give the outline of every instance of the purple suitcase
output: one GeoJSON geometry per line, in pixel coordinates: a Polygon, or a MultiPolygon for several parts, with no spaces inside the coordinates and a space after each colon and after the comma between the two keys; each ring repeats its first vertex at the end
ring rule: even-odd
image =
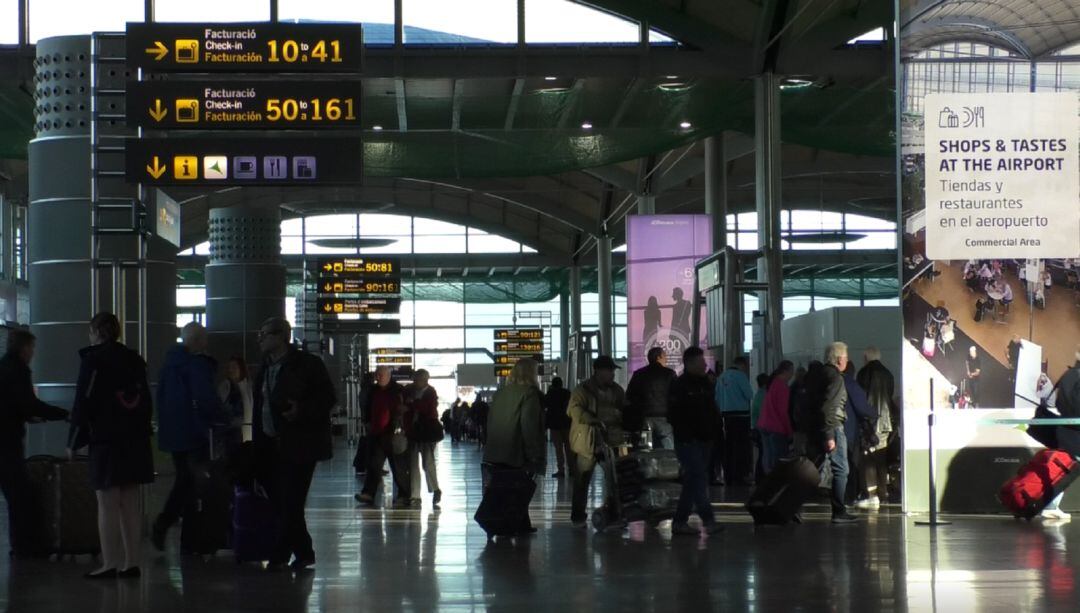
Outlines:
{"type": "Polygon", "coordinates": [[[276,539],[276,518],[273,505],[262,488],[257,484],[253,487],[236,487],[235,492],[233,514],[233,550],[237,562],[267,561],[271,558],[276,539]]]}

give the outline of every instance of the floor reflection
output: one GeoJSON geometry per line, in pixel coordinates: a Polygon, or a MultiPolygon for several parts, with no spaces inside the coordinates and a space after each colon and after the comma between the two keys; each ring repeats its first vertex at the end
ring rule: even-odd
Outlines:
{"type": "MultiPolygon", "coordinates": [[[[471,518],[480,498],[479,452],[471,445],[452,446],[448,441],[440,449],[439,472],[445,495],[441,510],[432,508],[427,495],[422,509],[357,508],[351,497],[359,486],[348,464],[352,454],[343,448],[335,461],[320,467],[310,499],[309,518],[319,559],[314,573],[268,573],[253,565],[237,565],[226,551],[209,560],[177,556],[175,538],[165,556],[146,550],[145,575],[140,581],[89,583],[80,578],[90,561],[0,561],[0,610],[15,613],[226,611],[503,611],[507,612],[625,610],[641,613],[679,611],[833,611],[839,613],[875,611],[1078,611],[1077,576],[1071,538],[1080,538],[1080,525],[1016,522],[1000,517],[965,517],[935,531],[912,525],[911,519],[884,511],[855,526],[831,526],[824,506],[810,507],[805,526],[755,528],[736,504],[717,504],[726,533],[712,538],[672,537],[666,524],[658,529],[635,523],[623,534],[595,534],[569,528],[569,483],[543,478],[532,513],[540,532],[531,538],[489,541],[471,518]]],[[[717,491],[716,501],[735,500],[738,494],[717,491]]],[[[163,497],[167,488],[159,482],[153,496],[163,497]]]]}

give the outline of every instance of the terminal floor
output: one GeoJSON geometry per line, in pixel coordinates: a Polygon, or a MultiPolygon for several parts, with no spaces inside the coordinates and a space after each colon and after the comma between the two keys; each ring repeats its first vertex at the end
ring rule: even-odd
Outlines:
{"type": "MultiPolygon", "coordinates": [[[[804,525],[755,529],[736,505],[723,502],[723,491],[714,492],[726,532],[713,538],[672,537],[666,525],[655,531],[637,523],[622,534],[598,534],[569,527],[568,490],[546,477],[532,513],[540,532],[532,538],[490,543],[470,517],[480,499],[479,455],[473,445],[441,446],[439,474],[446,497],[441,510],[432,510],[428,496],[421,511],[359,509],[351,498],[357,486],[346,449],[319,469],[307,508],[319,562],[311,574],[269,573],[254,566],[237,566],[226,551],[209,560],[178,556],[175,531],[165,555],[145,546],[144,576],[138,580],[87,582],[80,577],[91,561],[0,561],[0,609],[9,613],[228,611],[582,611],[853,611],[1078,611],[1080,523],[1051,526],[996,517],[964,517],[934,532],[891,510],[867,515],[856,525],[832,526],[824,507],[810,508],[804,525]]],[[[159,498],[164,481],[154,491],[159,498]]]]}

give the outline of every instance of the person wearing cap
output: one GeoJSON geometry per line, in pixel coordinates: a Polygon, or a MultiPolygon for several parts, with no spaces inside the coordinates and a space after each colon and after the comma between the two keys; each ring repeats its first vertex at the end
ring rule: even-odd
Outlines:
{"type": "MultiPolygon", "coordinates": [[[[576,472],[573,477],[571,524],[577,528],[586,526],[587,515],[585,510],[589,488],[597,461],[607,449],[623,444],[624,436],[622,429],[622,409],[625,403],[625,392],[615,381],[615,371],[619,368],[610,356],[599,356],[593,363],[593,376],[578,386],[571,395],[568,411],[571,419],[571,447],[576,456],[576,472]]],[[[614,496],[614,478],[605,462],[605,496],[614,496]]]]}

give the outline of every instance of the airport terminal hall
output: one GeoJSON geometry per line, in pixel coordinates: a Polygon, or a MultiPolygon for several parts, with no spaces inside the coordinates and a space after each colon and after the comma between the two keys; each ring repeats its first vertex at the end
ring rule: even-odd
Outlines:
{"type": "Polygon", "coordinates": [[[1080,464],[1080,0],[0,0],[0,609],[3,613],[462,612],[1080,612],[1080,464]]]}

